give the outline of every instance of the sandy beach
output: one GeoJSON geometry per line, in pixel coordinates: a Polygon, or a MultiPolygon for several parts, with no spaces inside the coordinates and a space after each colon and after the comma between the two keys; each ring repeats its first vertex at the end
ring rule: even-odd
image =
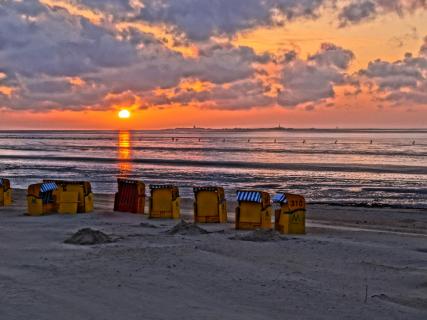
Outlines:
{"type": "MultiPolygon", "coordinates": [[[[14,190],[15,203],[10,207],[0,208],[0,306],[0,319],[27,319],[35,316],[39,319],[315,319],[427,319],[427,215],[420,210],[344,207],[320,205],[309,205],[307,216],[307,236],[286,236],[282,241],[256,242],[229,239],[248,232],[235,231],[232,223],[224,225],[201,225],[209,234],[172,235],[167,232],[180,221],[169,220],[150,220],[145,216],[123,213],[112,213],[112,195],[96,195],[96,209],[94,213],[74,216],[56,215],[37,217],[26,216],[25,194],[24,190],[14,190]],[[65,244],[64,240],[85,226],[102,231],[114,238],[113,243],[90,246],[65,244]]],[[[191,199],[184,199],[182,206],[184,219],[191,220],[191,199]]],[[[233,203],[229,204],[229,219],[233,217],[233,203]]]]}

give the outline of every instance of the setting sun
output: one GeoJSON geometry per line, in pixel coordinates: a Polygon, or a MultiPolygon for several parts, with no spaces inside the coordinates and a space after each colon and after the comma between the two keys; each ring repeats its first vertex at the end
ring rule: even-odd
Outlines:
{"type": "Polygon", "coordinates": [[[125,109],[123,109],[119,111],[118,116],[121,119],[126,119],[130,118],[131,113],[127,110],[125,109]]]}

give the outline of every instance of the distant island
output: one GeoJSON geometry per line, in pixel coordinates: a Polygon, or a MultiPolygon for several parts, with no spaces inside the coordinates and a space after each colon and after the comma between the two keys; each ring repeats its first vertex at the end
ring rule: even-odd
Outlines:
{"type": "Polygon", "coordinates": [[[272,131],[291,132],[327,132],[362,133],[397,133],[395,132],[404,133],[427,133],[427,128],[295,128],[278,126],[276,127],[243,128],[236,127],[234,128],[209,128],[199,127],[193,126],[195,127],[185,127],[169,129],[149,130],[150,131],[169,131],[177,132],[182,131],[189,132],[187,131],[202,132],[268,132],[272,131]]]}

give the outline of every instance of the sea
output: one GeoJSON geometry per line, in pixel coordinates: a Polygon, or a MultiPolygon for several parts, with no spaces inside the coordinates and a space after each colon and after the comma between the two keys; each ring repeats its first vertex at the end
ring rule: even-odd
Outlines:
{"type": "Polygon", "coordinates": [[[332,205],[414,208],[427,208],[427,130],[336,129],[238,129],[214,130],[191,128],[168,130],[146,131],[0,131],[0,177],[9,178],[14,188],[26,189],[29,184],[48,179],[87,180],[91,182],[95,193],[114,193],[117,188],[117,177],[124,177],[143,180],[147,184],[177,184],[182,197],[193,197],[192,186],[223,186],[229,199],[235,199],[236,190],[243,189],[265,190],[271,193],[286,192],[301,194],[311,203],[326,203],[332,205]]]}

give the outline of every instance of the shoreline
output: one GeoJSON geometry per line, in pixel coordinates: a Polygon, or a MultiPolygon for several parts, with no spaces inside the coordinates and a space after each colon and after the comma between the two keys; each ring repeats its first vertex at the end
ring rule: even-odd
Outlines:
{"type": "MultiPolygon", "coordinates": [[[[323,228],[330,226],[335,228],[336,226],[359,228],[382,231],[412,233],[420,235],[427,235],[427,215],[424,208],[405,208],[390,206],[362,206],[341,204],[319,203],[313,203],[307,202],[307,210],[306,215],[307,225],[313,224],[323,228]]],[[[100,211],[115,214],[120,214],[122,213],[113,211],[114,197],[114,193],[94,193],[94,199],[95,213],[100,211]]],[[[181,197],[181,217],[188,221],[193,221],[193,198],[181,197]]],[[[13,189],[14,205],[18,206],[25,209],[26,203],[26,190],[22,189],[13,189]]],[[[234,213],[237,202],[233,200],[227,200],[228,222],[234,222],[234,213]]],[[[148,209],[148,202],[149,194],[146,195],[145,213],[142,217],[147,217],[148,209]]],[[[3,210],[8,210],[6,206],[3,210]]]]}
{"type": "MultiPolygon", "coordinates": [[[[326,206],[344,208],[376,209],[382,209],[405,210],[412,210],[415,212],[423,211],[427,210],[427,208],[420,206],[412,206],[392,204],[386,204],[378,202],[369,203],[357,202],[331,202],[327,201],[323,202],[319,201],[312,201],[306,200],[306,204],[310,206],[326,206]]],[[[115,193],[103,192],[94,192],[94,196],[109,197],[114,197],[115,193]]],[[[27,189],[17,188],[13,188],[13,191],[17,191],[19,194],[27,192],[27,189]]],[[[187,197],[181,197],[181,199],[187,202],[189,201],[193,201],[193,198],[187,197]]],[[[237,201],[233,200],[226,199],[228,203],[232,203],[234,207],[236,202],[237,201]]],[[[148,191],[146,194],[146,200],[150,196],[148,191]]]]}

